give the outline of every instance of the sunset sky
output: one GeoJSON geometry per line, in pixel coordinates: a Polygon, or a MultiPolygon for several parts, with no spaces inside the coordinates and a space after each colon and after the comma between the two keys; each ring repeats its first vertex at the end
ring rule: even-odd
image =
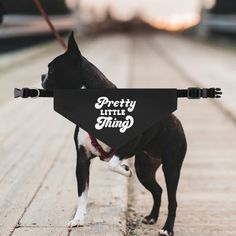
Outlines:
{"type": "MultiPolygon", "coordinates": [[[[103,21],[107,11],[109,10],[110,14],[116,19],[124,21],[131,19],[135,16],[139,16],[146,22],[158,28],[173,30],[183,29],[198,23],[200,19],[199,13],[203,0],[80,0],[80,13],[85,21],[103,21]]],[[[213,0],[206,0],[209,6],[215,1],[213,0]]],[[[71,3],[77,0],[66,0],[71,3]]]]}

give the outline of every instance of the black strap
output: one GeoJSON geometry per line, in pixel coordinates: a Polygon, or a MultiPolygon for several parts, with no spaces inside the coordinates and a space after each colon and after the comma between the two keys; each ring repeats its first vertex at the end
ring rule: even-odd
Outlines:
{"type": "MultiPolygon", "coordinates": [[[[204,88],[202,89],[198,87],[191,87],[187,89],[177,89],[177,97],[186,97],[190,99],[209,98],[220,98],[222,93],[220,88],[208,88],[210,89],[204,88]]],[[[49,91],[42,89],[31,89],[27,88],[19,89],[15,88],[14,92],[14,96],[15,98],[19,97],[26,98],[30,97],[34,98],[39,97],[53,97],[53,91],[49,91]]]]}
{"type": "Polygon", "coordinates": [[[191,87],[187,89],[177,89],[177,97],[186,97],[190,99],[210,98],[220,98],[222,94],[221,89],[219,88],[204,88],[202,89],[198,87],[191,87]]]}
{"type": "Polygon", "coordinates": [[[49,91],[42,89],[36,89],[38,88],[34,89],[25,88],[19,89],[15,88],[14,91],[14,96],[15,98],[19,97],[26,98],[30,97],[34,98],[41,97],[53,97],[53,91],[49,91]]]}

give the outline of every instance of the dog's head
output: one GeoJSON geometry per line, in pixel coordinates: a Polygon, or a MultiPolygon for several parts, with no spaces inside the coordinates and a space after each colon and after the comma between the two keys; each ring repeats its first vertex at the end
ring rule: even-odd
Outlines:
{"type": "Polygon", "coordinates": [[[47,90],[51,91],[55,89],[65,89],[80,88],[83,86],[84,82],[82,70],[82,56],[80,51],[75,41],[73,33],[71,33],[71,34],[68,41],[68,46],[67,51],[63,54],[57,57],[52,61],[48,64],[48,73],[42,75],[42,87],[47,90]]]}
{"type": "Polygon", "coordinates": [[[75,41],[73,33],[71,33],[68,42],[68,47],[67,51],[63,54],[57,57],[51,62],[49,63],[48,68],[48,73],[43,75],[42,76],[42,86],[45,90],[52,91],[55,89],[76,89],[80,88],[84,86],[88,88],[117,88],[112,82],[108,80],[104,74],[95,66],[84,57],[82,55],[75,41]]]}

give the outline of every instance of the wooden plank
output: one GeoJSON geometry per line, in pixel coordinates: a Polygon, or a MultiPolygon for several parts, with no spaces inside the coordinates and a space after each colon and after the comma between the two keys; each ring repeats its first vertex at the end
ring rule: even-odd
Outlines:
{"type": "Polygon", "coordinates": [[[67,236],[68,234],[66,230],[61,228],[46,228],[28,227],[23,227],[21,228],[17,228],[14,233],[14,235],[23,236],[33,236],[31,235],[40,236],[49,236],[53,235],[62,236],[67,236]]]}
{"type": "Polygon", "coordinates": [[[236,71],[236,51],[215,45],[206,44],[202,43],[192,40],[181,37],[173,37],[165,35],[158,35],[155,39],[155,44],[159,45],[159,48],[161,48],[165,54],[164,57],[169,57],[170,60],[174,61],[176,67],[184,73],[188,79],[192,79],[195,83],[209,87],[213,87],[214,86],[222,88],[224,92],[223,98],[218,101],[221,105],[226,108],[228,112],[236,118],[236,107],[235,105],[236,95],[235,91],[236,87],[235,77],[236,71]]]}
{"type": "Polygon", "coordinates": [[[82,50],[83,55],[84,55],[93,63],[106,75],[108,79],[115,83],[117,87],[124,88],[129,85],[129,80],[127,77],[131,75],[129,74],[130,68],[131,49],[131,40],[129,36],[120,34],[113,35],[107,36],[102,36],[98,39],[96,43],[90,47],[85,48],[85,50],[82,50]]]}
{"type": "MultiPolygon", "coordinates": [[[[0,197],[1,221],[0,225],[1,229],[1,235],[7,235],[15,226],[23,213],[34,197],[35,193],[36,193],[51,167],[57,157],[57,154],[63,146],[68,133],[71,133],[71,129],[60,120],[59,122],[53,119],[53,121],[48,119],[48,126],[46,126],[49,130],[50,124],[60,132],[55,131],[45,132],[38,136],[36,142],[27,150],[23,150],[23,155],[17,163],[10,170],[0,184],[0,197]],[[46,133],[47,138],[44,137],[46,133]]],[[[17,151],[16,149],[15,156],[19,155],[18,149],[17,151]]],[[[24,145],[24,140],[22,137],[21,141],[24,145]]]]}
{"type": "Polygon", "coordinates": [[[110,236],[112,231],[112,235],[117,236],[121,235],[121,232],[118,230],[106,225],[103,225],[100,223],[93,226],[93,231],[90,230],[91,226],[86,226],[82,228],[77,229],[73,229],[73,230],[70,234],[65,228],[61,228],[53,227],[47,228],[39,227],[41,228],[35,227],[27,227],[17,228],[14,233],[14,235],[21,236],[30,236],[34,235],[39,236],[52,236],[50,235],[63,236],[75,235],[86,236],[91,235],[91,231],[93,236],[110,236]]]}
{"type": "MultiPolygon", "coordinates": [[[[6,134],[3,139],[1,143],[1,152],[0,150],[1,155],[0,176],[0,183],[9,171],[11,169],[16,166],[18,162],[22,160],[22,156],[37,142],[38,137],[43,135],[42,129],[44,130],[48,127],[48,123],[45,118],[49,117],[47,106],[43,108],[43,104],[36,103],[41,112],[39,115],[32,117],[32,113],[27,117],[24,117],[24,121],[22,118],[22,123],[16,122],[18,129],[6,134]],[[32,134],[28,130],[33,130],[32,134]],[[28,121],[30,116],[33,118],[28,121]],[[26,136],[26,132],[28,133],[26,136]]],[[[11,124],[11,121],[15,116],[12,115],[12,119],[10,118],[0,125],[4,126],[6,121],[7,124],[11,124]]],[[[36,107],[31,111],[36,113],[36,107]]],[[[21,114],[18,114],[18,117],[21,117],[22,112],[21,114]]],[[[20,107],[18,106],[17,113],[20,107]]],[[[20,105],[24,106],[23,104],[20,105]]],[[[7,126],[10,127],[11,125],[7,126]]],[[[19,119],[14,119],[17,120],[19,119]]]]}
{"type": "Polygon", "coordinates": [[[45,180],[42,184],[39,191],[32,202],[27,210],[24,214],[23,219],[19,222],[20,226],[39,227],[56,227],[65,226],[67,220],[74,211],[74,204],[76,201],[76,196],[75,192],[76,188],[75,175],[75,151],[74,144],[72,138],[72,131],[65,137],[60,137],[64,142],[61,147],[61,151],[59,154],[57,159],[51,168],[45,180]]]}

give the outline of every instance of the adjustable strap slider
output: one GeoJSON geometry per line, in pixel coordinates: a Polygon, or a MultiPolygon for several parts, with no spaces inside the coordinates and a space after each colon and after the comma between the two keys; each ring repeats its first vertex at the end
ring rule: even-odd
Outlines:
{"type": "Polygon", "coordinates": [[[198,87],[191,87],[187,89],[187,95],[185,91],[183,90],[179,90],[178,93],[178,97],[188,97],[190,99],[200,99],[201,97],[204,98],[221,98],[222,92],[220,88],[204,88],[202,89],[198,87]]]}
{"type": "Polygon", "coordinates": [[[190,99],[200,99],[201,97],[201,89],[198,87],[189,87],[187,90],[187,97],[190,99]]]}
{"type": "Polygon", "coordinates": [[[207,98],[208,96],[208,90],[207,92],[208,89],[207,88],[203,88],[202,91],[202,98],[207,98]]]}
{"type": "Polygon", "coordinates": [[[30,90],[31,94],[30,92],[30,97],[35,98],[41,97],[40,96],[40,90],[36,88],[34,88],[30,90]]]}

